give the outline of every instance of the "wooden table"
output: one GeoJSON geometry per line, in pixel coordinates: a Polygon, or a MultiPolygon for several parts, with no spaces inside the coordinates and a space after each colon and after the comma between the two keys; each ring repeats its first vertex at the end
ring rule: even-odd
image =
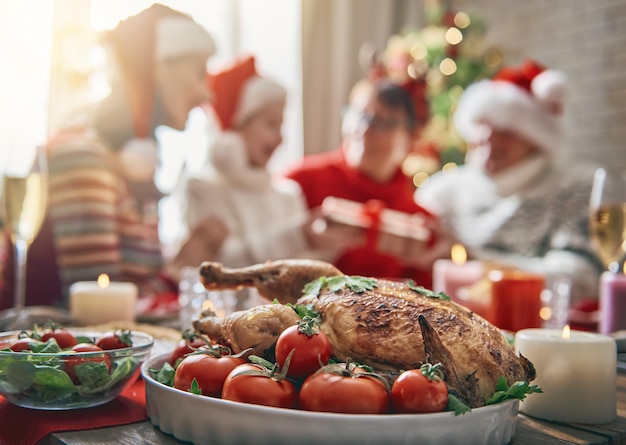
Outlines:
{"type": "MultiPolygon", "coordinates": [[[[518,418],[516,432],[510,445],[591,444],[626,444],[626,369],[618,369],[617,384],[618,391],[617,398],[617,409],[618,417],[615,422],[603,425],[564,424],[539,420],[520,414],[518,418]]],[[[40,443],[42,445],[133,445],[139,444],[178,445],[184,443],[171,436],[163,433],[148,421],[129,425],[76,432],[55,433],[40,443]]]]}

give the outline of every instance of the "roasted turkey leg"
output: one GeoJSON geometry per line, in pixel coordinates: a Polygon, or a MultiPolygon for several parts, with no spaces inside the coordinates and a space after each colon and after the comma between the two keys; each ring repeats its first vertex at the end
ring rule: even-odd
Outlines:
{"type": "Polygon", "coordinates": [[[254,307],[245,311],[235,312],[225,317],[218,317],[211,311],[203,312],[191,322],[195,331],[208,336],[215,342],[228,347],[236,354],[252,347],[257,355],[263,355],[274,346],[280,334],[287,328],[297,323],[299,317],[293,309],[285,305],[279,304],[267,304],[254,307]]]}
{"type": "Polygon", "coordinates": [[[285,260],[272,261],[241,268],[228,268],[217,262],[205,262],[201,264],[200,271],[201,280],[206,289],[210,290],[217,289],[239,289],[245,287],[255,287],[261,296],[271,301],[276,300],[283,304],[291,303],[295,304],[302,295],[304,286],[309,282],[323,276],[330,276],[343,275],[337,268],[330,264],[322,261],[302,259],[287,259],[285,260]]]}

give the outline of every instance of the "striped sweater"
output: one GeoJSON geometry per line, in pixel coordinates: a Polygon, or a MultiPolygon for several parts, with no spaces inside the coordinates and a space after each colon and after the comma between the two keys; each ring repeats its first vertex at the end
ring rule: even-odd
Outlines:
{"type": "MultiPolygon", "coordinates": [[[[113,281],[131,281],[139,286],[140,296],[168,291],[175,291],[175,285],[162,273],[163,261],[158,232],[157,198],[140,201],[133,193],[133,186],[124,179],[119,166],[118,155],[97,138],[83,132],[62,135],[49,143],[49,201],[47,218],[29,253],[27,296],[27,305],[65,303],[69,284],[78,281],[93,281],[102,273],[108,274],[113,281]]],[[[11,289],[13,269],[11,255],[7,255],[0,306],[7,307],[12,304],[11,289]]]]}

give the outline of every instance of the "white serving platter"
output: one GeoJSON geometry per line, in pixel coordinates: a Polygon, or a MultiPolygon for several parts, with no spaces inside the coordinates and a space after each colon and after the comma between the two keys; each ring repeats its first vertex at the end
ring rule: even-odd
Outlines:
{"type": "Polygon", "coordinates": [[[456,416],[452,412],[424,414],[355,415],[312,412],[299,410],[275,408],[236,402],[192,394],[166,386],[151,378],[149,368],[161,369],[169,354],[163,354],[151,358],[142,365],[142,375],[145,380],[147,413],[152,423],[165,433],[195,445],[238,444],[271,445],[314,444],[360,444],[383,445],[393,444],[448,445],[461,444],[502,445],[510,442],[515,432],[519,407],[519,400],[511,400],[498,404],[474,409],[467,414],[456,416]]]}

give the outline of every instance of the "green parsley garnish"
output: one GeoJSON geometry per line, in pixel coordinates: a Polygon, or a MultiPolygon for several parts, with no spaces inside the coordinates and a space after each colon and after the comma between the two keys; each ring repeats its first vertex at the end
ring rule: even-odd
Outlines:
{"type": "MultiPolygon", "coordinates": [[[[530,385],[526,382],[522,381],[515,381],[512,385],[508,386],[504,376],[500,376],[496,383],[496,390],[492,397],[486,400],[486,405],[491,405],[512,399],[524,400],[528,394],[537,393],[543,393],[542,389],[535,385],[530,385]]],[[[450,392],[448,393],[448,403],[447,410],[455,412],[455,416],[471,411],[471,408],[464,404],[460,399],[450,392]]]]}
{"type": "Polygon", "coordinates": [[[306,284],[303,290],[304,295],[318,295],[325,288],[332,292],[336,292],[344,288],[350,289],[352,291],[358,293],[362,293],[368,290],[371,290],[378,286],[377,280],[373,278],[368,278],[360,276],[334,276],[332,277],[321,277],[306,284]]]}
{"type": "Polygon", "coordinates": [[[422,286],[417,286],[413,280],[409,280],[408,285],[409,288],[423,296],[430,298],[435,298],[444,300],[449,301],[451,300],[450,296],[442,291],[437,293],[422,286]]]}
{"type": "Polygon", "coordinates": [[[447,411],[453,411],[456,416],[464,414],[468,412],[471,412],[471,408],[465,404],[453,394],[449,392],[448,395],[448,400],[447,411]]]}
{"type": "Polygon", "coordinates": [[[315,310],[313,304],[305,305],[297,303],[295,305],[287,302],[286,306],[292,308],[302,320],[306,317],[311,318],[320,318],[319,312],[315,310]]]}
{"type": "Polygon", "coordinates": [[[153,378],[158,382],[166,385],[172,387],[174,386],[175,368],[166,361],[161,369],[149,368],[149,372],[152,378],[153,378]]]}
{"type": "Polygon", "coordinates": [[[502,376],[500,376],[497,381],[496,386],[496,391],[493,396],[489,398],[486,402],[487,405],[496,404],[509,399],[515,399],[524,400],[528,394],[537,393],[543,393],[542,389],[536,385],[529,385],[529,383],[524,381],[516,381],[510,386],[507,385],[506,379],[502,376]]]}

